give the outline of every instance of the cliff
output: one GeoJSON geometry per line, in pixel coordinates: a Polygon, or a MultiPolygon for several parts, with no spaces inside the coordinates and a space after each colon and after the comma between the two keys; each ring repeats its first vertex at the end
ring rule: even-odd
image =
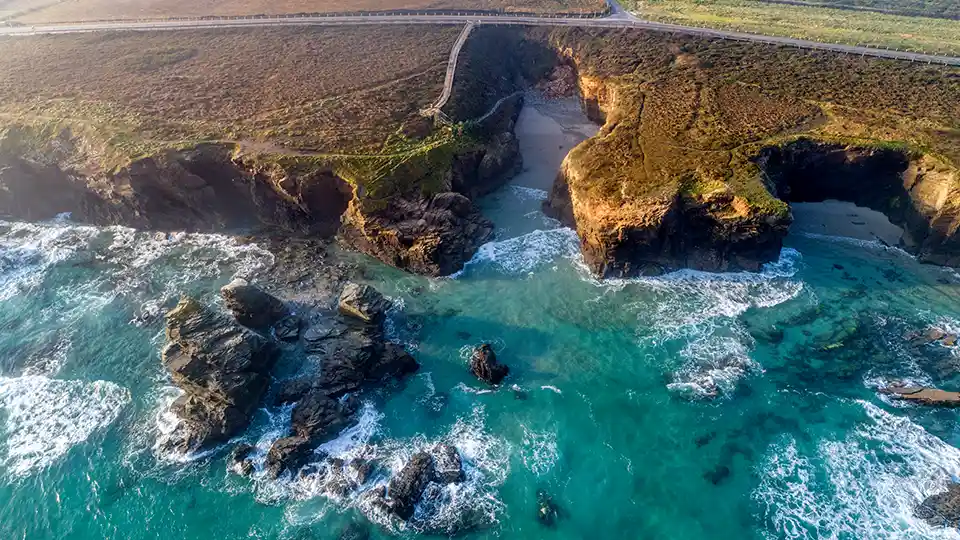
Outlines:
{"type": "Polygon", "coordinates": [[[14,75],[0,86],[0,217],[43,221],[68,212],[74,221],[105,225],[119,224],[146,229],[338,237],[345,243],[400,268],[432,276],[458,271],[494,230],[470,199],[498,187],[520,164],[512,128],[521,103],[514,69],[491,44],[496,32],[475,31],[462,54],[447,122],[439,125],[419,113],[440,94],[448,52],[460,29],[439,26],[426,42],[420,29],[392,27],[325,29],[292,28],[75,36],[53,36],[0,40],[0,66],[14,75]],[[499,84],[478,93],[484,76],[498,64],[499,84]],[[352,41],[354,58],[344,58],[342,43],[352,41]],[[66,51],[77,51],[70,64],[62,63],[66,51]]]}
{"type": "Polygon", "coordinates": [[[576,147],[567,157],[545,208],[578,230],[586,263],[600,276],[635,276],[688,268],[712,271],[753,270],[777,258],[792,220],[788,202],[843,199],[883,212],[905,231],[905,247],[927,262],[951,265],[960,263],[960,175],[956,166],[960,153],[960,70],[788,50],[762,45],[706,42],[691,38],[630,31],[555,30],[536,34],[558,52],[558,60],[576,67],[583,108],[590,118],[604,125],[597,136],[576,147]]]}

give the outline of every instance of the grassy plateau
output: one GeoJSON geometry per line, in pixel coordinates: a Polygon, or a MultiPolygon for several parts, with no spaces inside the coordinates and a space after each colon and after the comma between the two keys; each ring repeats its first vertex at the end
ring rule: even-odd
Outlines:
{"type": "Polygon", "coordinates": [[[575,13],[600,11],[606,7],[602,0],[227,0],[10,0],[0,3],[0,20],[13,20],[27,24],[123,19],[183,17],[256,15],[260,14],[277,15],[281,14],[403,10],[466,10],[538,13],[575,13]]]}
{"type": "Polygon", "coordinates": [[[960,20],[916,16],[844,8],[857,5],[853,0],[814,3],[803,0],[787,3],[751,0],[625,0],[624,5],[639,17],[649,20],[693,26],[797,38],[815,41],[868,46],[954,56],[960,55],[960,20]]]}

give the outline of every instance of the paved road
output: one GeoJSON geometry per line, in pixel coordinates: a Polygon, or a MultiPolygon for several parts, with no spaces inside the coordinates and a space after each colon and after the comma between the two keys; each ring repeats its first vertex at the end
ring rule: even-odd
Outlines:
{"type": "Polygon", "coordinates": [[[472,22],[476,24],[570,26],[605,28],[637,28],[656,31],[697,35],[713,38],[774,44],[807,49],[825,50],[848,54],[960,66],[960,58],[838,44],[822,43],[792,38],[760,35],[653,22],[639,19],[621,9],[614,0],[608,0],[611,6],[611,15],[597,18],[564,16],[551,17],[541,16],[489,15],[446,13],[401,14],[283,16],[253,16],[246,18],[235,17],[149,21],[119,21],[27,26],[0,26],[0,35],[13,36],[44,34],[82,33],[115,30],[155,31],[187,29],[230,28],[300,25],[428,24],[464,24],[472,22]]]}

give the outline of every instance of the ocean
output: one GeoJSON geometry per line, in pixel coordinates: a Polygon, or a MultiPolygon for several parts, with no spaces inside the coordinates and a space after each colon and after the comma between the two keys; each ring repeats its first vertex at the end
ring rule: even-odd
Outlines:
{"type": "MultiPolygon", "coordinates": [[[[584,266],[576,234],[539,211],[565,152],[596,129],[578,115],[574,103],[531,100],[517,126],[526,164],[523,174],[480,202],[498,234],[454,277],[435,279],[413,276],[353,253],[336,255],[361,267],[364,279],[394,301],[387,320],[388,338],[406,345],[423,368],[401,383],[365,394],[356,424],[322,447],[332,457],[373,459],[378,466],[363,488],[340,496],[327,495],[309,478],[240,477],[227,467],[231,444],[200,455],[167,454],[159,443],[177,420],[164,413],[177,394],[160,363],[164,314],[185,293],[219,306],[217,289],[236,277],[267,282],[275,258],[265,247],[225,235],[156,233],[77,225],[66,216],[46,224],[0,223],[0,538],[19,539],[315,539],[456,536],[465,538],[876,539],[960,538],[956,530],[934,528],[913,516],[913,507],[960,475],[957,411],[909,406],[878,394],[877,388],[894,381],[960,389],[960,348],[936,342],[915,345],[903,336],[932,328],[960,332],[960,276],[953,270],[926,265],[880,242],[804,232],[790,235],[778,260],[757,273],[675,272],[661,277],[597,281],[584,266]],[[434,492],[407,524],[386,520],[372,511],[363,491],[385,482],[415,451],[440,441],[453,444],[463,456],[466,480],[434,492]],[[500,388],[490,388],[468,373],[470,350],[481,343],[490,343],[512,372],[500,388]],[[555,503],[558,517],[549,527],[537,519],[539,497],[555,503]]],[[[289,426],[290,407],[264,407],[238,441],[255,444],[258,469],[268,448],[289,426]]]]}

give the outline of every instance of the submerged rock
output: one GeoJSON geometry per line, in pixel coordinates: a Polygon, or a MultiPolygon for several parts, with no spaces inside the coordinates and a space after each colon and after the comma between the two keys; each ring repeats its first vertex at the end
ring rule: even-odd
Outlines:
{"type": "Polygon", "coordinates": [[[236,446],[231,453],[229,461],[234,471],[243,476],[248,476],[252,474],[254,470],[254,465],[249,456],[255,451],[255,447],[249,444],[241,443],[236,446]]]}
{"type": "Polygon", "coordinates": [[[470,370],[477,378],[494,385],[499,384],[509,374],[509,368],[505,365],[498,362],[495,352],[489,344],[484,344],[474,349],[470,362],[470,370]]]}
{"type": "Polygon", "coordinates": [[[338,540],[368,540],[370,537],[370,530],[368,525],[354,522],[353,521],[341,530],[338,536],[338,540]]]}
{"type": "Polygon", "coordinates": [[[888,395],[900,400],[908,401],[924,405],[942,407],[960,407],[960,392],[952,392],[932,388],[914,387],[893,387],[880,389],[881,393],[888,395]]]}
{"type": "Polygon", "coordinates": [[[368,285],[362,285],[351,282],[346,284],[341,293],[338,306],[340,313],[349,317],[353,317],[367,323],[375,323],[381,321],[390,303],[379,291],[368,285]]]}
{"type": "Polygon", "coordinates": [[[271,477],[276,478],[288,470],[293,471],[305,465],[312,454],[312,447],[308,438],[297,436],[291,436],[278,439],[271,447],[266,458],[265,467],[271,477]]]}
{"type": "Polygon", "coordinates": [[[178,451],[184,452],[202,449],[227,440],[244,429],[269,382],[269,372],[275,360],[275,349],[270,342],[261,336],[219,315],[191,298],[185,298],[166,315],[168,341],[162,353],[162,361],[173,381],[185,393],[172,404],[171,410],[183,421],[169,442],[178,451]]]}
{"type": "Polygon", "coordinates": [[[225,286],[220,291],[226,305],[240,324],[251,328],[260,329],[268,328],[286,316],[288,311],[284,303],[277,298],[252,285],[241,279],[237,279],[225,286]]]}
{"type": "Polygon", "coordinates": [[[948,527],[955,528],[960,527],[960,484],[953,484],[949,485],[946,492],[936,494],[928,497],[915,508],[915,516],[937,527],[948,527]]]}
{"type": "Polygon", "coordinates": [[[537,490],[537,520],[543,525],[549,527],[554,527],[559,519],[560,515],[560,509],[553,501],[551,496],[545,490],[537,490]]]}

